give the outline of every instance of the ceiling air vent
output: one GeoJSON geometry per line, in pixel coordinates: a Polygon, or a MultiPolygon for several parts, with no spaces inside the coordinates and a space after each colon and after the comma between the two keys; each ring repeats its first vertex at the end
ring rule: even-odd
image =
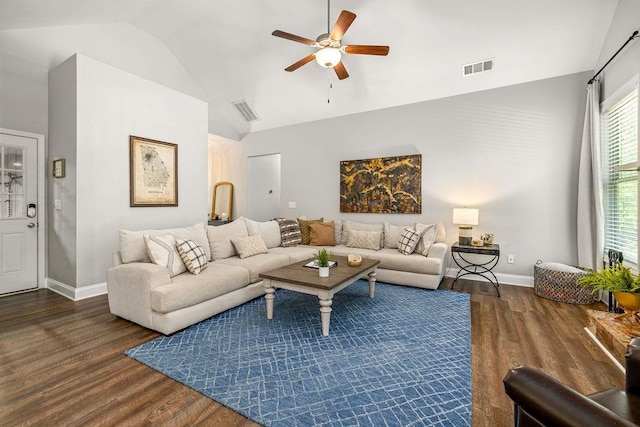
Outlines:
{"type": "Polygon", "coordinates": [[[489,59],[478,62],[464,65],[463,66],[463,76],[470,76],[470,75],[488,71],[490,71],[493,69],[494,61],[493,59],[489,59]]]}
{"type": "Polygon", "coordinates": [[[236,102],[232,102],[232,104],[235,109],[246,122],[250,122],[259,120],[257,115],[247,103],[245,100],[236,102]]]}

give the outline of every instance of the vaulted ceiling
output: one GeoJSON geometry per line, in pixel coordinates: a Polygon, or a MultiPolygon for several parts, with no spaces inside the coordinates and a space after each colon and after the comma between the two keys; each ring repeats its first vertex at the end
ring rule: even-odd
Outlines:
{"type": "Polygon", "coordinates": [[[594,69],[618,0],[347,0],[332,0],[331,5],[331,26],[343,8],[358,15],[343,39],[345,44],[383,44],[391,47],[388,57],[348,55],[342,57],[351,78],[339,81],[333,72],[312,62],[290,74],[283,69],[315,50],[311,47],[271,36],[275,28],[313,40],[327,29],[327,1],[320,0],[0,0],[0,35],[51,27],[125,24],[156,38],[168,49],[210,106],[210,132],[236,138],[249,132],[433,99],[594,69]],[[462,77],[462,65],[489,59],[495,60],[493,71],[462,77]],[[259,121],[245,123],[231,106],[231,102],[245,100],[257,113],[259,121]]]}

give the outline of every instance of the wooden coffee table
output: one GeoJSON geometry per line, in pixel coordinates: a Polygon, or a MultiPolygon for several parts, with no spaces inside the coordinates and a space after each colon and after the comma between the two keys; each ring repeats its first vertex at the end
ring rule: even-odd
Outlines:
{"type": "Polygon", "coordinates": [[[375,292],[376,268],[379,263],[377,260],[363,259],[362,264],[356,267],[349,266],[346,257],[335,256],[331,259],[337,261],[337,265],[331,268],[329,277],[325,278],[319,277],[318,269],[303,266],[312,260],[310,259],[266,272],[259,275],[264,281],[267,319],[273,319],[273,303],[276,288],[281,288],[289,290],[318,296],[319,300],[323,336],[328,336],[329,330],[331,308],[333,295],[363,277],[368,276],[370,298],[374,298],[375,292]]]}

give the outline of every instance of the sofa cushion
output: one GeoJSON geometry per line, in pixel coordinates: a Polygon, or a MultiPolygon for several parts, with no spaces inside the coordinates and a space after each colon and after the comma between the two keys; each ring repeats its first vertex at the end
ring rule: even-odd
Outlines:
{"type": "Polygon", "coordinates": [[[154,236],[157,235],[171,234],[175,239],[189,239],[193,240],[203,247],[208,258],[210,257],[209,243],[207,237],[207,231],[204,223],[199,223],[189,227],[159,230],[156,229],[135,231],[121,229],[119,233],[119,250],[122,263],[141,262],[152,262],[148,255],[144,239],[144,235],[154,236]]]}
{"type": "Polygon", "coordinates": [[[310,244],[310,229],[309,224],[314,223],[323,222],[324,218],[322,217],[316,220],[311,220],[299,218],[297,219],[300,227],[302,242],[301,240],[301,244],[306,245],[310,244]]]}
{"type": "Polygon", "coordinates": [[[370,254],[369,258],[381,261],[377,268],[382,269],[411,272],[412,273],[440,275],[442,268],[442,260],[438,258],[431,258],[418,254],[413,254],[405,256],[400,254],[397,249],[384,248],[379,251],[370,254]]]}
{"type": "Polygon", "coordinates": [[[343,225],[343,221],[341,220],[333,220],[334,224],[335,245],[336,244],[337,245],[341,244],[342,239],[343,225]]]}
{"type": "Polygon", "coordinates": [[[398,244],[398,249],[401,254],[406,255],[411,255],[414,251],[416,247],[422,236],[422,233],[417,231],[410,227],[405,227],[400,237],[398,244]]]}
{"type": "Polygon", "coordinates": [[[216,260],[231,257],[236,255],[236,250],[231,242],[231,238],[246,237],[249,235],[243,218],[239,218],[231,223],[219,226],[207,226],[207,234],[209,242],[211,255],[211,260],[216,260]]]}
{"type": "Polygon", "coordinates": [[[259,276],[260,273],[288,265],[290,264],[289,258],[287,255],[271,253],[267,253],[265,254],[260,254],[247,258],[241,259],[238,257],[231,257],[215,261],[215,263],[219,263],[227,265],[237,266],[246,268],[250,274],[250,282],[255,283],[262,280],[259,276]]]}
{"type": "Polygon", "coordinates": [[[299,245],[302,241],[300,227],[297,221],[283,218],[279,218],[275,220],[278,222],[281,236],[281,247],[287,247],[299,245]]]}
{"type": "Polygon", "coordinates": [[[381,238],[380,240],[381,233],[374,231],[366,231],[350,230],[347,244],[346,246],[353,248],[358,248],[376,250],[380,249],[381,238]]]}
{"type": "Polygon", "coordinates": [[[382,223],[378,224],[368,224],[350,221],[343,221],[342,244],[347,246],[347,244],[351,230],[360,231],[380,232],[380,242],[378,246],[379,248],[384,246],[384,226],[382,223]]]}
{"type": "Polygon", "coordinates": [[[436,225],[436,230],[435,243],[446,243],[446,229],[443,222],[437,222],[436,225]]]}
{"type": "Polygon", "coordinates": [[[202,247],[193,240],[176,239],[176,247],[181,258],[189,272],[193,274],[198,274],[207,267],[207,260],[206,255],[202,247]]]}
{"type": "Polygon", "coordinates": [[[259,235],[262,239],[267,247],[268,248],[277,247],[281,245],[281,238],[280,227],[277,221],[273,220],[264,222],[258,222],[245,218],[245,220],[247,231],[250,236],[259,235]]]}
{"type": "Polygon", "coordinates": [[[313,246],[335,246],[336,243],[335,238],[335,230],[334,221],[328,222],[309,223],[310,233],[310,240],[309,244],[313,246]]]}
{"type": "Polygon", "coordinates": [[[155,311],[162,313],[168,313],[206,301],[227,294],[232,291],[246,287],[249,283],[250,275],[247,269],[239,267],[210,263],[207,269],[196,275],[185,273],[176,276],[172,279],[172,283],[154,288],[151,292],[151,308],[155,311]]]}
{"type": "Polygon", "coordinates": [[[294,263],[298,262],[312,258],[316,255],[318,249],[317,247],[303,246],[298,245],[294,247],[285,247],[273,248],[269,249],[269,254],[276,254],[285,255],[289,257],[289,262],[294,263]]]}
{"type": "Polygon", "coordinates": [[[424,225],[426,224],[415,223],[416,231],[420,233],[421,237],[416,248],[415,247],[415,252],[420,254],[424,256],[428,256],[429,251],[434,242],[436,238],[437,232],[437,228],[436,224],[432,224],[424,225]]]}
{"type": "Polygon", "coordinates": [[[144,239],[148,254],[153,263],[163,266],[168,270],[170,277],[185,272],[187,269],[180,256],[176,248],[176,242],[174,238],[171,234],[166,234],[164,235],[158,235],[154,236],[144,235],[144,239]]]}
{"type": "Polygon", "coordinates": [[[384,247],[394,249],[398,248],[398,243],[403,232],[404,227],[393,225],[386,221],[384,223],[384,247]]]}
{"type": "Polygon", "coordinates": [[[268,253],[268,250],[261,236],[258,235],[244,237],[232,238],[231,241],[237,252],[239,257],[242,259],[264,253],[268,253]]]}

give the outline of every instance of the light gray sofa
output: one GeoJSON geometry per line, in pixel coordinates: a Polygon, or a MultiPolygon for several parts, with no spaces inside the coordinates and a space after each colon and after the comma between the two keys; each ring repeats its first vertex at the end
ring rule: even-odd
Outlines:
{"type": "Polygon", "coordinates": [[[404,255],[394,248],[402,228],[388,224],[365,224],[348,221],[334,221],[336,246],[321,246],[301,245],[281,247],[280,227],[276,221],[258,222],[240,217],[232,223],[216,227],[200,224],[180,229],[132,231],[120,230],[120,250],[114,254],[114,266],[107,271],[108,298],[110,310],[112,314],[165,334],[169,334],[261,296],[265,293],[260,273],[311,258],[323,247],[337,255],[359,254],[364,258],[380,260],[377,270],[377,280],[388,283],[431,289],[437,288],[444,274],[447,246],[444,242],[444,226],[439,224],[435,243],[423,250],[426,255],[416,253],[404,255]],[[146,251],[144,235],[157,236],[169,234],[178,239],[192,239],[204,249],[209,265],[197,275],[186,272],[171,277],[167,268],[152,262],[146,251]],[[381,250],[375,250],[347,246],[350,230],[381,230],[381,250]],[[268,251],[244,258],[239,258],[231,239],[260,235],[268,251]]]}

